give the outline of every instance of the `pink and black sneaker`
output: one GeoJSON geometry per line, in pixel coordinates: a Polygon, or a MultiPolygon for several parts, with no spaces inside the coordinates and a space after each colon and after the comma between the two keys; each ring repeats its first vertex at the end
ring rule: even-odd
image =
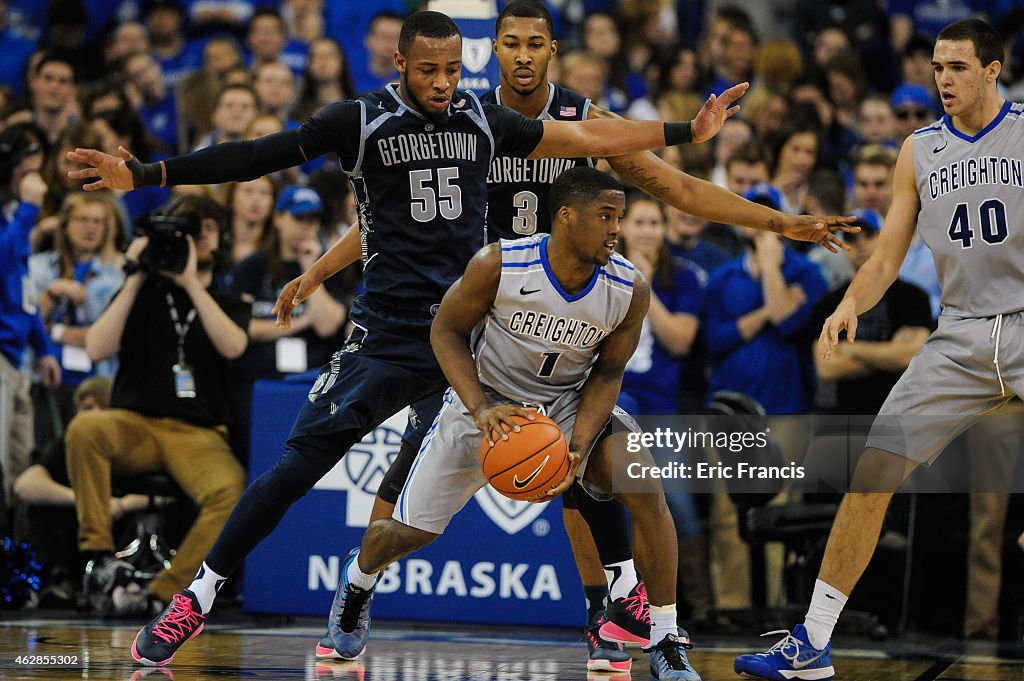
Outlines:
{"type": "Polygon", "coordinates": [[[194,593],[187,589],[175,595],[166,609],[139,631],[132,645],[131,652],[134,659],[142,665],[160,667],[170,664],[178,649],[187,641],[196,636],[202,631],[205,620],[194,593]]]}
{"type": "Polygon", "coordinates": [[[650,638],[651,624],[649,603],[644,582],[640,581],[626,597],[615,600],[607,608],[605,612],[605,621],[599,632],[602,639],[626,644],[637,644],[645,648],[650,645],[650,638]]]}

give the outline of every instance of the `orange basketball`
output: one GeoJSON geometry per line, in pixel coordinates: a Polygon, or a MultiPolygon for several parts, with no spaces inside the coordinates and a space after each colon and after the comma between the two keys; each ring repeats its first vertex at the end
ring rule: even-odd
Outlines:
{"type": "Polygon", "coordinates": [[[520,427],[519,432],[508,432],[508,440],[498,440],[492,447],[485,436],[481,446],[480,455],[483,472],[491,485],[504,496],[517,500],[529,500],[544,494],[564,479],[569,467],[568,446],[558,425],[549,418],[538,413],[530,420],[524,417],[514,416],[520,427]]]}

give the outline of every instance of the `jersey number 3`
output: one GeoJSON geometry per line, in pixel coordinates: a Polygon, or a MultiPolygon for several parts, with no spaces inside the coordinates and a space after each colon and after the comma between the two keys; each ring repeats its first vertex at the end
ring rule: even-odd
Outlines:
{"type": "Polygon", "coordinates": [[[413,170],[409,172],[410,192],[410,205],[411,215],[414,220],[424,223],[434,220],[439,213],[445,220],[454,220],[462,214],[462,197],[461,188],[455,183],[459,176],[459,167],[443,167],[445,168],[413,170]],[[434,177],[436,171],[436,183],[434,177]]]}
{"type": "MultiPolygon", "coordinates": [[[[995,198],[984,201],[979,207],[979,222],[981,238],[988,244],[992,245],[1002,243],[1008,236],[1006,209],[1005,204],[1001,201],[995,198]]],[[[960,241],[962,248],[972,248],[975,233],[971,226],[969,207],[967,203],[959,203],[955,209],[948,232],[951,241],[960,241]]]]}

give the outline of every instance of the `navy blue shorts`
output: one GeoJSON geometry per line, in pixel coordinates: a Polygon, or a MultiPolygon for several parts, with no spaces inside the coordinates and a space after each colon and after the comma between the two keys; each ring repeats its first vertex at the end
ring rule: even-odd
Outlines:
{"type": "Polygon", "coordinates": [[[352,309],[353,331],[343,346],[322,369],[296,419],[290,437],[330,434],[356,429],[360,437],[403,408],[435,393],[442,394],[447,382],[434,356],[429,341],[430,315],[398,316],[370,308],[365,301],[357,300],[352,309]]]}

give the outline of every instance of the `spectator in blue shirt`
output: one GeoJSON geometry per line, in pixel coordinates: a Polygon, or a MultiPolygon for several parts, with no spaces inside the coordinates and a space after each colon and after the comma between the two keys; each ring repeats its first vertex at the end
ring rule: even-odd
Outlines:
{"type": "Polygon", "coordinates": [[[147,131],[154,137],[161,142],[166,152],[175,153],[181,151],[182,147],[179,131],[177,99],[173,91],[167,85],[160,63],[148,52],[141,52],[128,56],[123,63],[126,94],[138,112],[147,131]]]}
{"type": "MultiPolygon", "coordinates": [[[[777,234],[745,229],[747,244],[743,254],[713,273],[705,290],[701,318],[702,330],[712,362],[709,391],[730,390],[742,392],[761,403],[768,414],[797,414],[809,412],[813,405],[813,370],[806,340],[807,328],[815,302],[829,289],[819,267],[804,256],[786,246],[777,234]]],[[[758,184],[744,198],[778,208],[783,202],[781,192],[772,185],[758,184]]]]}
{"type": "Polygon", "coordinates": [[[16,124],[0,133],[0,232],[0,394],[9,396],[0,401],[0,423],[5,424],[4,432],[0,432],[0,473],[3,479],[3,496],[9,506],[11,499],[11,487],[15,478],[28,467],[34,443],[32,405],[29,393],[29,380],[19,372],[25,350],[31,346],[37,357],[37,366],[46,385],[58,385],[61,377],[60,367],[55,358],[55,351],[43,325],[37,304],[37,296],[28,277],[29,236],[46,192],[46,185],[39,173],[43,162],[43,132],[31,124],[16,124]]]}
{"type": "Polygon", "coordinates": [[[24,94],[25,86],[25,70],[30,57],[35,49],[35,44],[30,40],[16,33],[6,25],[8,6],[8,0],[0,0],[0,83],[12,88],[16,94],[20,96],[24,94]]]}
{"type": "Polygon", "coordinates": [[[280,61],[290,68],[296,78],[301,76],[306,65],[307,44],[300,40],[288,37],[284,23],[278,11],[270,7],[261,7],[254,14],[249,24],[247,38],[247,46],[250,51],[247,60],[248,66],[254,69],[260,65],[280,61]]]}
{"type": "Polygon", "coordinates": [[[177,0],[147,0],[143,6],[143,17],[149,33],[154,57],[160,62],[168,87],[174,87],[187,76],[202,67],[202,41],[186,40],[183,29],[184,19],[184,10],[177,0]]]}
{"type": "MultiPolygon", "coordinates": [[[[324,34],[333,38],[341,44],[350,62],[353,75],[362,74],[367,70],[370,56],[366,44],[371,32],[386,28],[388,33],[392,32],[391,25],[393,21],[381,26],[375,26],[379,16],[398,18],[398,27],[407,12],[406,3],[402,0],[363,0],[358,2],[324,2],[324,34]]],[[[395,28],[393,41],[396,46],[399,28],[395,28]]],[[[390,62],[394,50],[387,56],[390,62]]],[[[388,68],[388,64],[384,64],[382,68],[388,68]]],[[[362,89],[357,92],[368,91],[362,89]]]]}
{"type": "MultiPolygon", "coordinates": [[[[371,21],[360,50],[364,58],[358,60],[352,57],[350,64],[354,81],[356,93],[360,94],[378,89],[393,81],[398,79],[398,73],[394,64],[394,55],[398,48],[398,39],[402,24],[401,15],[391,12],[381,12],[371,21]]],[[[346,49],[346,55],[353,55],[355,51],[346,49]]]]}

